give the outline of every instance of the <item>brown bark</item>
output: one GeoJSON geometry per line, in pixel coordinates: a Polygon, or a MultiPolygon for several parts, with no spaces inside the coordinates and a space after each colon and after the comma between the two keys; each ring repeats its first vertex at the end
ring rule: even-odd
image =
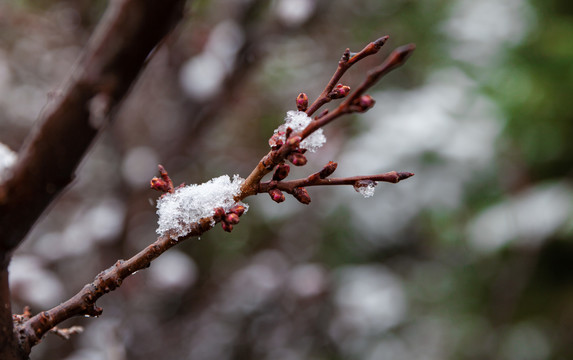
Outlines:
{"type": "Polygon", "coordinates": [[[4,266],[0,272],[0,358],[6,360],[18,360],[25,359],[28,357],[21,352],[16,335],[13,330],[12,323],[12,315],[8,282],[8,271],[4,266]]]}
{"type": "Polygon", "coordinates": [[[54,200],[74,178],[76,169],[105,123],[109,120],[143,68],[148,58],[166,35],[183,16],[185,0],[148,1],[136,0],[116,0],[110,2],[108,8],[76,66],[61,91],[57,91],[53,98],[40,115],[36,125],[19,151],[19,157],[11,178],[0,186],[0,275],[1,282],[0,309],[0,359],[24,359],[30,348],[20,351],[12,335],[12,323],[7,268],[11,254],[23,240],[40,217],[54,200]]]}

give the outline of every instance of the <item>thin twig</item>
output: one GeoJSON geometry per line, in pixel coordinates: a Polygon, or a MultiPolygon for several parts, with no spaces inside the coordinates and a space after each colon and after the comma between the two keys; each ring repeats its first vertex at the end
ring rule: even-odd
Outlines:
{"type": "Polygon", "coordinates": [[[376,54],[389,38],[390,37],[386,35],[370,43],[359,52],[355,54],[351,54],[350,50],[347,48],[343,54],[338,64],[338,68],[337,69],[321,94],[306,111],[307,115],[311,116],[320,108],[331,100],[329,95],[347,70],[353,65],[365,57],[376,54]]]}
{"type": "Polygon", "coordinates": [[[393,183],[397,183],[414,175],[413,173],[407,172],[400,172],[393,171],[375,175],[357,176],[340,178],[328,178],[324,179],[307,177],[307,178],[285,181],[274,182],[272,181],[264,182],[260,183],[259,190],[260,193],[266,193],[272,188],[276,188],[283,191],[292,192],[294,188],[301,187],[339,185],[353,185],[357,182],[367,180],[393,183]]]}

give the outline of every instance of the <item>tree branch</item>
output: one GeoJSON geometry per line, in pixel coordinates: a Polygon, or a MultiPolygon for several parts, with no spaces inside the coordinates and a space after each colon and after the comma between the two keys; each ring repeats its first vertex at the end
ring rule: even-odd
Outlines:
{"type": "Polygon", "coordinates": [[[37,344],[48,331],[65,320],[77,316],[85,316],[96,317],[101,315],[103,310],[95,304],[99,298],[121,286],[124,279],[138,271],[149,267],[152,261],[177,243],[189,238],[200,235],[204,232],[212,228],[211,219],[205,219],[194,224],[191,231],[187,236],[174,240],[168,235],[160,237],[154,242],[128,260],[118,260],[114,265],[98,274],[92,283],[85,285],[78,293],[68,300],[51,309],[38,314],[21,324],[16,324],[17,330],[20,334],[22,348],[29,353],[32,347],[37,344]]]}
{"type": "Polygon", "coordinates": [[[11,251],[17,247],[47,207],[56,197],[75,177],[75,170],[106,121],[124,97],[155,47],[183,15],[184,0],[152,1],[119,0],[112,1],[71,76],[58,96],[46,106],[20,151],[18,160],[14,167],[12,177],[0,187],[0,248],[1,262],[7,262],[11,251]]]}
{"type": "MultiPolygon", "coordinates": [[[[216,222],[221,222],[224,230],[231,231],[233,225],[237,224],[245,209],[242,205],[236,205],[227,212],[222,208],[213,209],[213,216],[203,218],[192,224],[189,232],[182,236],[177,237],[175,232],[162,235],[152,244],[128,260],[119,260],[116,264],[99,274],[92,283],[85,285],[81,291],[65,302],[47,311],[40,313],[26,321],[16,324],[19,333],[22,348],[27,352],[41,340],[42,336],[63,321],[75,316],[98,316],[104,311],[95,304],[100,297],[120,286],[125,278],[149,266],[152,261],[173,246],[182,241],[201,234],[211,229],[216,222]]],[[[300,134],[293,133],[292,129],[287,130],[285,141],[276,144],[268,154],[260,160],[255,168],[244,182],[234,200],[238,201],[261,192],[282,189],[289,192],[303,203],[310,203],[310,198],[302,186],[327,185],[347,185],[362,186],[361,181],[383,181],[395,183],[414,175],[406,172],[391,172],[379,175],[326,179],[336,170],[336,163],[330,162],[321,171],[303,179],[288,181],[282,181],[288,174],[288,166],[284,162],[287,158],[297,165],[304,165],[306,160],[299,146],[302,139],[301,134],[309,135],[320,127],[327,124],[319,119],[311,122],[300,134]],[[274,169],[279,165],[271,182],[261,183],[262,178],[274,169]]],[[[360,53],[349,58],[333,77],[325,89],[325,92],[332,93],[330,86],[338,81],[347,67],[364,57],[376,52],[387,37],[369,45],[360,53]]],[[[151,182],[152,188],[168,193],[174,192],[173,183],[164,168],[160,166],[160,178],[154,178],[151,182]]],[[[363,91],[373,85],[381,76],[377,72],[366,79],[363,91]]],[[[397,64],[396,60],[387,60],[383,65],[387,63],[397,64]]],[[[358,111],[352,106],[348,112],[358,111]]],[[[346,106],[345,102],[338,107],[346,106]]],[[[411,45],[409,52],[414,49],[411,45]]],[[[355,106],[354,101],[350,105],[355,106]]]]}

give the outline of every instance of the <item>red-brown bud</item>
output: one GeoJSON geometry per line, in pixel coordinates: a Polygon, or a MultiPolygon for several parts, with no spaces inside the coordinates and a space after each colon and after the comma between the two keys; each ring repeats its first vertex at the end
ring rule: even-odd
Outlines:
{"type": "Polygon", "coordinates": [[[173,183],[164,167],[162,165],[158,165],[158,167],[161,178],[154,177],[150,182],[151,188],[155,190],[167,193],[173,193],[174,191],[173,183]]]}
{"type": "Polygon", "coordinates": [[[233,225],[227,222],[223,221],[222,220],[221,225],[224,231],[229,232],[231,232],[233,228],[233,225]]]}
{"type": "Polygon", "coordinates": [[[302,139],[300,136],[292,136],[287,139],[287,141],[288,145],[293,148],[298,148],[302,139]]]}
{"type": "Polygon", "coordinates": [[[350,92],[350,87],[345,85],[339,84],[327,95],[332,99],[338,99],[346,97],[350,92]]]}
{"type": "Polygon", "coordinates": [[[220,208],[216,208],[214,212],[213,218],[215,222],[219,222],[219,221],[223,220],[223,219],[225,215],[225,211],[223,208],[219,207],[220,208]]]}
{"type": "Polygon", "coordinates": [[[273,175],[273,180],[280,181],[284,179],[288,176],[290,170],[290,166],[287,164],[283,163],[278,165],[273,175]]]}
{"type": "Polygon", "coordinates": [[[296,101],[296,103],[298,111],[306,111],[308,107],[308,96],[304,93],[300,93],[297,98],[296,101]]]}
{"type": "Polygon", "coordinates": [[[312,201],[307,191],[304,187],[297,187],[293,189],[292,195],[300,202],[304,204],[308,204],[312,201]]]}
{"type": "Polygon", "coordinates": [[[375,102],[375,100],[369,95],[363,95],[353,103],[356,106],[355,111],[360,112],[364,112],[374,106],[375,102]]]}
{"type": "Polygon", "coordinates": [[[307,179],[307,182],[310,184],[316,183],[320,178],[320,177],[319,173],[313,173],[315,174],[311,174],[307,179]]]}
{"type": "Polygon", "coordinates": [[[285,199],[285,197],[281,190],[275,188],[268,191],[269,195],[271,196],[272,200],[278,203],[280,203],[284,201],[285,199]]]}
{"type": "Polygon", "coordinates": [[[228,211],[235,214],[239,216],[239,217],[242,216],[245,211],[245,206],[237,204],[238,205],[235,205],[228,211]]]}
{"type": "Polygon", "coordinates": [[[319,175],[321,179],[327,178],[329,176],[335,171],[337,167],[337,163],[332,161],[329,161],[327,165],[325,165],[323,169],[319,172],[319,175]]]}
{"type": "Polygon", "coordinates": [[[302,153],[295,152],[288,154],[287,158],[293,165],[298,166],[303,166],[307,163],[307,159],[306,158],[302,153]]]}
{"type": "Polygon", "coordinates": [[[225,222],[226,222],[233,225],[238,224],[240,220],[238,215],[234,213],[228,213],[225,218],[225,222]]]}
{"type": "Polygon", "coordinates": [[[150,181],[150,185],[152,189],[163,192],[170,192],[172,191],[172,187],[169,183],[162,179],[155,177],[150,181]]]}

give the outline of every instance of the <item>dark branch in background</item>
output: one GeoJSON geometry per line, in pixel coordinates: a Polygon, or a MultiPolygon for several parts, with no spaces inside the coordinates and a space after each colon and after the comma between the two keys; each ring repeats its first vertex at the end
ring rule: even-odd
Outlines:
{"type": "Polygon", "coordinates": [[[151,1],[119,0],[112,1],[79,62],[61,92],[47,105],[19,153],[19,159],[13,170],[13,175],[0,189],[0,252],[4,263],[8,260],[10,252],[16,248],[51,202],[75,177],[75,170],[98,133],[132,85],[153,50],[183,15],[184,0],[151,1]]]}
{"type": "Polygon", "coordinates": [[[63,88],[45,108],[21,149],[11,178],[0,187],[0,277],[2,281],[0,311],[0,359],[25,359],[30,350],[30,343],[27,338],[28,334],[20,338],[24,346],[20,349],[15,348],[7,279],[7,268],[12,252],[22,241],[41,215],[57,196],[75,178],[75,171],[95,138],[107,121],[111,118],[150,56],[161,41],[183,16],[185,0],[149,1],[117,0],[111,2],[106,12],[69,79],[63,88]]]}

